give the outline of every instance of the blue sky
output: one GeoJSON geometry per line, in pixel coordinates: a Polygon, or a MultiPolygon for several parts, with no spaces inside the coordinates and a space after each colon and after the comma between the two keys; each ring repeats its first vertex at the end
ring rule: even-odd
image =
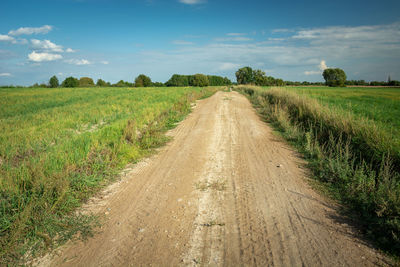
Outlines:
{"type": "Polygon", "coordinates": [[[327,67],[339,67],[345,70],[349,79],[386,80],[388,75],[393,79],[400,79],[400,0],[376,0],[297,1],[175,0],[28,0],[0,0],[0,85],[28,85],[38,82],[47,82],[52,75],[56,75],[61,81],[69,76],[100,78],[113,83],[122,79],[132,82],[137,75],[143,73],[151,77],[153,81],[166,81],[173,73],[188,74],[200,73],[222,75],[235,80],[234,72],[239,68],[246,65],[263,70],[269,75],[287,80],[308,81],[322,81],[321,71],[327,67]]]}

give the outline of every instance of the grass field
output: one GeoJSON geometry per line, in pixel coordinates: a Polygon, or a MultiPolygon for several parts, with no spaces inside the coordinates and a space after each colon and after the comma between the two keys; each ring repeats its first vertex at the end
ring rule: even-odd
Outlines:
{"type": "Polygon", "coordinates": [[[366,234],[382,249],[398,257],[400,256],[400,127],[400,90],[387,88],[344,88],[310,87],[266,88],[242,86],[235,89],[247,95],[262,117],[272,124],[294,146],[302,153],[308,161],[308,166],[312,171],[315,178],[322,182],[333,195],[344,203],[366,234]]]}
{"type": "Polygon", "coordinates": [[[358,117],[363,119],[366,118],[373,121],[381,128],[389,133],[400,143],[400,88],[371,88],[353,87],[341,88],[319,87],[290,87],[289,90],[292,90],[299,94],[304,94],[316,99],[322,103],[334,107],[338,107],[353,114],[358,117]]]}
{"type": "Polygon", "coordinates": [[[114,179],[119,171],[128,163],[134,162],[150,153],[152,149],[164,143],[167,139],[163,133],[190,112],[190,103],[197,99],[211,95],[218,88],[59,88],[55,89],[27,88],[0,89],[0,265],[13,261],[28,251],[34,252],[37,247],[47,247],[58,242],[63,242],[79,231],[83,237],[95,218],[72,213],[81,203],[109,181],[114,179]]]}

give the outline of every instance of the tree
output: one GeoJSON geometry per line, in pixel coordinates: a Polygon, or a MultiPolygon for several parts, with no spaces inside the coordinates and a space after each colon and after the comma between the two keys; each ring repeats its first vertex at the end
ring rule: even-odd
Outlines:
{"type": "Polygon", "coordinates": [[[347,78],[345,72],[341,69],[337,68],[333,69],[334,68],[327,68],[329,69],[325,69],[322,75],[326,82],[326,86],[327,85],[331,87],[345,87],[345,83],[347,78]]]}
{"type": "Polygon", "coordinates": [[[165,85],[161,82],[153,82],[152,85],[154,87],[162,87],[165,85]]]}
{"type": "Polygon", "coordinates": [[[50,78],[49,82],[49,86],[52,88],[57,88],[59,86],[59,82],[58,78],[54,75],[54,76],[50,78]]]}
{"type": "Polygon", "coordinates": [[[143,74],[140,74],[140,75],[136,77],[135,82],[135,87],[151,87],[152,85],[152,83],[150,77],[147,76],[143,74]]]}
{"type": "Polygon", "coordinates": [[[235,74],[237,79],[237,83],[240,84],[247,84],[254,83],[254,74],[252,68],[247,66],[247,67],[240,68],[235,74]]]}
{"type": "Polygon", "coordinates": [[[91,87],[95,85],[93,81],[94,80],[88,77],[82,77],[81,79],[80,77],[79,83],[79,87],[91,87]]]}
{"type": "Polygon", "coordinates": [[[175,74],[164,84],[167,86],[189,86],[189,80],[188,76],[184,75],[175,74]]]}
{"type": "Polygon", "coordinates": [[[71,76],[72,77],[68,77],[63,81],[62,86],[63,87],[78,87],[79,85],[79,80],[71,76]]]}
{"type": "Polygon", "coordinates": [[[100,79],[98,79],[96,85],[102,87],[108,86],[107,85],[107,84],[104,80],[100,79]]]}
{"type": "Polygon", "coordinates": [[[207,76],[203,74],[195,74],[190,77],[189,85],[192,86],[204,87],[209,85],[209,81],[207,76]]]}

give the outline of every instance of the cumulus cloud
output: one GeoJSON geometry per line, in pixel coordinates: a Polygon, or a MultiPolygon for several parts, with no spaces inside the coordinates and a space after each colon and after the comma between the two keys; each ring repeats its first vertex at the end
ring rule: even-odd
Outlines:
{"type": "Polygon", "coordinates": [[[8,77],[13,76],[9,73],[0,73],[0,77],[8,77]]]}
{"type": "Polygon", "coordinates": [[[29,60],[35,62],[52,61],[60,59],[62,59],[62,56],[58,54],[54,54],[45,52],[38,52],[34,51],[28,55],[29,60]]]}
{"type": "Polygon", "coordinates": [[[70,48],[68,48],[64,51],[68,53],[72,53],[76,52],[76,51],[70,48]]]}
{"type": "Polygon", "coordinates": [[[322,72],[323,71],[328,68],[326,64],[326,61],[324,60],[323,59],[320,63],[319,68],[322,72]]]}
{"type": "Polygon", "coordinates": [[[51,52],[55,52],[59,53],[64,51],[63,50],[62,46],[58,45],[55,44],[48,40],[43,40],[31,39],[31,43],[33,48],[35,49],[47,51],[51,52]]]}
{"type": "Polygon", "coordinates": [[[172,43],[176,45],[193,45],[194,43],[189,41],[179,40],[174,40],[172,43]]]}
{"type": "Polygon", "coordinates": [[[49,25],[45,25],[41,27],[22,27],[16,30],[12,30],[7,34],[14,36],[22,35],[41,34],[45,34],[49,32],[53,29],[53,27],[49,25]]]}
{"type": "Polygon", "coordinates": [[[320,75],[322,74],[324,70],[328,68],[326,64],[326,61],[324,60],[322,60],[319,65],[319,67],[318,65],[319,70],[305,71],[304,74],[308,76],[313,75],[320,75]]]}
{"type": "Polygon", "coordinates": [[[102,64],[107,65],[110,63],[107,61],[101,61],[102,64]]]}
{"type": "Polygon", "coordinates": [[[65,60],[66,63],[76,65],[87,65],[92,64],[91,62],[85,59],[68,59],[70,60],[65,60]]]}
{"type": "Polygon", "coordinates": [[[179,0],[179,2],[184,4],[193,5],[200,4],[206,2],[205,0],[179,0]]]}
{"type": "Polygon", "coordinates": [[[9,42],[14,42],[15,40],[15,38],[7,35],[4,35],[0,34],[0,41],[9,42]]]}

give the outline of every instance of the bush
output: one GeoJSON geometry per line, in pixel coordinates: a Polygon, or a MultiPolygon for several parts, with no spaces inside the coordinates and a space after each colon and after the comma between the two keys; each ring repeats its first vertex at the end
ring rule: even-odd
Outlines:
{"type": "Polygon", "coordinates": [[[79,80],[71,76],[72,77],[68,77],[63,81],[62,86],[63,87],[78,87],[79,85],[79,80]]]}

